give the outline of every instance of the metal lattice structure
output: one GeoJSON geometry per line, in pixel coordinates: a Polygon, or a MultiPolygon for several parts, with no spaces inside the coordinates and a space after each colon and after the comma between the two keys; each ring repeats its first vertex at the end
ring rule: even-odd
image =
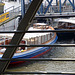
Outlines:
{"type": "MultiPolygon", "coordinates": [[[[65,17],[63,16],[68,17],[75,17],[75,11],[74,13],[75,7],[74,3],[75,1],[73,0],[62,0],[64,1],[58,0],[43,0],[43,1],[39,9],[36,14],[36,17],[41,18],[41,17],[44,18],[51,18],[52,16],[56,18],[57,17],[65,17]],[[52,2],[55,1],[55,3],[52,2]]],[[[9,20],[5,21],[8,22],[13,19],[17,17],[22,15],[22,18],[26,12],[28,9],[28,8],[33,0],[29,0],[27,4],[24,2],[27,0],[21,0],[21,6],[20,6],[16,8],[13,7],[13,6],[5,10],[5,12],[9,12],[9,17],[10,15],[9,20]],[[12,10],[10,11],[7,10],[9,9],[12,8],[12,10]]],[[[0,24],[1,26],[4,22],[0,24]]]]}
{"type": "MultiPolygon", "coordinates": [[[[50,13],[51,14],[51,13],[59,13],[62,14],[64,12],[65,13],[65,12],[70,12],[71,13],[71,12],[74,12],[75,9],[74,0],[63,0],[63,1],[62,0],[44,0],[44,3],[41,4],[40,9],[39,9],[38,14],[44,15],[43,14],[47,14],[47,13],[50,13]],[[54,1],[55,1],[55,2],[54,1]],[[54,3],[53,2],[54,2],[54,3]]],[[[31,2],[31,0],[29,0],[31,2]]]]}
{"type": "MultiPolygon", "coordinates": [[[[0,47],[7,47],[7,49],[2,57],[2,59],[0,59],[0,74],[75,74],[75,72],[5,72],[5,71],[7,68],[11,60],[15,60],[18,61],[22,60],[33,61],[75,61],[75,57],[74,59],[70,58],[62,59],[64,58],[56,58],[52,59],[54,58],[50,59],[11,59],[16,50],[17,47],[22,46],[23,46],[27,47],[25,46],[30,47],[37,47],[35,46],[41,47],[45,46],[46,48],[47,46],[54,47],[75,47],[75,44],[65,44],[51,45],[19,45],[19,44],[25,33],[27,33],[28,27],[29,29],[30,24],[36,13],[43,0],[33,0],[31,3],[31,4],[25,15],[19,25],[17,31],[10,32],[6,31],[8,32],[0,32],[1,33],[15,33],[15,34],[12,39],[9,45],[10,46],[1,46],[0,44],[0,47]]],[[[55,31],[47,31],[48,32],[63,32],[67,31],[68,32],[75,32],[75,30],[65,30],[59,31],[53,30],[55,31]]],[[[50,5],[51,3],[51,2],[54,0],[51,0],[50,5]]],[[[46,32],[46,31],[42,31],[42,32],[46,32]]],[[[65,0],[64,4],[66,1],[67,0],[65,0]]],[[[60,0],[59,0],[60,2],[62,1],[60,0]]],[[[50,0],[46,0],[48,1],[50,0]]],[[[70,0],[69,1],[70,3],[70,0]]],[[[60,12],[61,14],[61,11],[60,12]]]]}

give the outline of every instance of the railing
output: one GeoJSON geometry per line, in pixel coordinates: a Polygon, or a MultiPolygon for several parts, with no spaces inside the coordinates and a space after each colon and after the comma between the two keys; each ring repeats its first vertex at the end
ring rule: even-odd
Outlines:
{"type": "Polygon", "coordinates": [[[12,9],[14,10],[7,11],[9,12],[9,20],[19,15],[20,13],[21,15],[21,6],[17,7],[12,9]]]}
{"type": "MultiPolygon", "coordinates": [[[[18,18],[21,13],[21,6],[14,8],[14,6],[13,6],[5,10],[4,16],[6,13],[9,13],[8,16],[9,14],[9,17],[6,21],[4,17],[4,21],[0,23],[0,27],[1,25],[0,30],[1,30],[5,29],[3,30],[8,29],[6,30],[11,29],[9,30],[16,28],[14,29],[18,28],[14,25],[17,23],[18,24],[17,22],[18,22],[18,19],[16,23],[16,21],[15,18],[16,20],[17,16],[18,18]],[[2,25],[3,25],[3,26],[2,27],[2,25]],[[7,27],[7,25],[8,25],[8,26],[7,27]]],[[[2,13],[1,15],[3,15],[2,13]]],[[[19,25],[17,25],[17,26],[18,26],[19,25]]]]}
{"type": "MultiPolygon", "coordinates": [[[[16,17],[21,14],[21,6],[14,8],[14,6],[9,7],[8,9],[4,10],[5,14],[7,12],[9,12],[9,19],[6,21],[10,21],[9,20],[14,18],[15,17],[16,17]]],[[[2,15],[2,14],[1,13],[1,15],[2,15]]],[[[1,24],[2,24],[2,23],[1,22],[1,24]]]]}
{"type": "MultiPolygon", "coordinates": [[[[27,59],[6,59],[2,58],[1,60],[0,58],[0,61],[75,61],[75,58],[41,58],[27,59]]],[[[31,45],[27,44],[29,45],[0,45],[0,47],[37,47],[35,46],[40,47],[75,47],[75,44],[61,44],[47,45],[31,45]]],[[[75,72],[47,72],[43,71],[45,72],[0,72],[2,74],[75,74],[75,72]]],[[[50,32],[66,32],[64,31],[71,32],[75,32],[75,30],[50,30],[46,31],[41,31],[43,33],[43,32],[47,32],[45,33],[50,32]]],[[[9,31],[11,32],[7,31],[1,31],[0,33],[16,33],[21,34],[19,33],[24,33],[23,31],[9,31]]],[[[25,31],[25,33],[32,33],[33,32],[37,33],[40,32],[40,31],[25,31]]]]}
{"type": "MultiPolygon", "coordinates": [[[[27,29],[29,26],[29,22],[31,22],[31,21],[35,15],[34,11],[37,11],[37,7],[38,9],[43,0],[38,0],[40,1],[36,0],[32,0],[34,1],[31,3],[31,6],[26,14],[27,14],[21,22],[17,31],[9,31],[11,32],[7,31],[1,31],[0,33],[15,33],[15,35],[12,40],[10,44],[8,45],[0,45],[0,47],[7,47],[8,48],[4,54],[4,56],[2,57],[6,57],[8,58],[2,58],[1,57],[0,62],[1,60],[0,65],[1,63],[0,68],[0,74],[75,74],[75,72],[44,72],[46,71],[42,72],[3,72],[5,71],[5,67],[6,69],[10,60],[11,62],[12,60],[15,61],[27,61],[25,60],[30,61],[75,61],[75,58],[49,58],[51,59],[47,58],[43,58],[31,59],[11,59],[10,56],[11,58],[14,53],[17,47],[37,47],[35,46],[40,47],[75,47],[75,44],[62,44],[48,45],[18,45],[18,44],[21,40],[25,32],[26,33],[32,33],[32,32],[36,33],[37,32],[38,34],[39,31],[34,31],[36,32],[32,31],[27,31],[27,29]],[[11,48],[13,49],[11,50],[12,52],[11,54],[10,49],[11,48]],[[8,62],[6,62],[7,60],[8,62]]],[[[40,31],[42,32],[75,32],[75,30],[50,30],[48,31],[40,31]]]]}
{"type": "Polygon", "coordinates": [[[5,13],[11,10],[14,10],[14,6],[12,6],[4,10],[4,14],[5,13]]]}

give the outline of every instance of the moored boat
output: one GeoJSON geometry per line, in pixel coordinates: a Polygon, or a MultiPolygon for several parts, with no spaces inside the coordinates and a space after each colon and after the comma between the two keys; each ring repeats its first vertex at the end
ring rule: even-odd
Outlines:
{"type": "MultiPolygon", "coordinates": [[[[27,44],[34,45],[42,45],[40,44],[45,45],[43,44],[47,45],[54,44],[57,40],[57,36],[55,32],[48,32],[46,33],[26,33],[21,42],[20,41],[20,45],[29,45],[27,44]]],[[[20,47],[18,48],[17,48],[16,52],[14,54],[13,58],[33,58],[40,57],[40,56],[45,54],[51,50],[53,48],[49,47],[27,47],[29,48],[25,47],[20,47]]],[[[30,32],[32,30],[33,31],[48,30],[54,30],[54,28],[50,26],[46,25],[48,24],[42,23],[35,23],[32,28],[31,26],[29,29],[30,32]]],[[[11,37],[15,34],[0,34],[0,39],[1,37],[0,41],[1,39],[0,44],[3,45],[8,45],[10,43],[11,39],[11,37]]],[[[7,48],[0,48],[0,58],[1,58],[6,49],[7,48]]],[[[11,66],[12,64],[16,64],[24,62],[25,61],[12,61],[10,62],[11,66]]]]}
{"type": "MultiPolygon", "coordinates": [[[[75,18],[70,18],[66,19],[61,19],[57,20],[57,27],[56,25],[55,30],[65,30],[70,29],[68,30],[73,29],[75,29],[75,18]]],[[[74,32],[57,32],[57,37],[58,35],[59,39],[70,39],[74,37],[74,32]]]]}

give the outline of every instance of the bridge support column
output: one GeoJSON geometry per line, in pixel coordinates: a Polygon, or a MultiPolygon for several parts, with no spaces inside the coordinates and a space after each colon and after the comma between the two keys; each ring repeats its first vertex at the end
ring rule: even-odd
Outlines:
{"type": "Polygon", "coordinates": [[[61,4],[61,0],[59,0],[59,9],[60,15],[62,11],[60,10],[62,9],[61,4]]]}
{"type": "Polygon", "coordinates": [[[25,13],[25,1],[23,0],[21,0],[21,9],[22,19],[24,17],[25,13]]]}
{"type": "MultiPolygon", "coordinates": [[[[74,0],[72,0],[73,4],[74,6],[74,0]]],[[[75,11],[74,7],[73,9],[73,13],[75,11]]]]}
{"type": "Polygon", "coordinates": [[[41,14],[43,14],[43,2],[41,5],[41,14]]]}
{"type": "Polygon", "coordinates": [[[56,6],[58,6],[58,0],[56,0],[56,6]]]}
{"type": "Polygon", "coordinates": [[[58,0],[56,0],[56,1],[57,13],[58,11],[58,0]]]}

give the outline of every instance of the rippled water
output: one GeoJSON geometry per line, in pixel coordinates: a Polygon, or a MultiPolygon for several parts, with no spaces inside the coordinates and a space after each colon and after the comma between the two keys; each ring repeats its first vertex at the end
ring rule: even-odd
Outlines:
{"type": "MultiPolygon", "coordinates": [[[[22,71],[27,72],[31,71],[30,72],[34,71],[32,72],[37,71],[37,72],[40,71],[54,72],[75,72],[75,62],[73,61],[66,61],[68,62],[64,61],[39,61],[37,62],[33,62],[27,65],[23,64],[23,65],[12,69],[8,69],[8,71],[17,71],[21,72],[19,71],[24,72],[22,71]]],[[[56,47],[52,49],[49,53],[44,56],[43,57],[43,58],[47,57],[45,58],[75,58],[75,47],[56,47]]],[[[57,41],[57,44],[62,43],[63,44],[67,44],[67,43],[71,44],[75,42],[74,41],[72,38],[71,40],[67,40],[63,41],[65,40],[59,41],[57,41]]]]}

